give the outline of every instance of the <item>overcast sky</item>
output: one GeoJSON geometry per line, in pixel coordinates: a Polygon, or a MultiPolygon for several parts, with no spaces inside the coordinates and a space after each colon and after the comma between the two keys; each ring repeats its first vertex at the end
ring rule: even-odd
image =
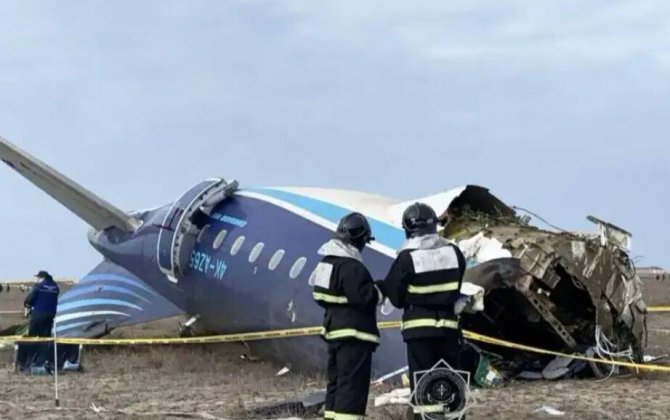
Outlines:
{"type": "MultiPolygon", "coordinates": [[[[533,210],[554,224],[571,229],[591,229],[585,217],[591,213],[633,231],[634,255],[643,256],[639,264],[670,266],[667,244],[670,233],[670,1],[601,1],[333,1],[201,2],[191,1],[89,1],[30,2],[5,0],[0,5],[0,134],[124,209],[145,208],[168,202],[198,180],[213,176],[235,177],[244,185],[304,185],[358,189],[405,199],[424,196],[467,183],[485,185],[506,202],[533,210]]],[[[58,275],[84,275],[101,259],[87,243],[85,224],[8,168],[0,167],[3,226],[0,279],[27,277],[43,267],[58,275]]]]}

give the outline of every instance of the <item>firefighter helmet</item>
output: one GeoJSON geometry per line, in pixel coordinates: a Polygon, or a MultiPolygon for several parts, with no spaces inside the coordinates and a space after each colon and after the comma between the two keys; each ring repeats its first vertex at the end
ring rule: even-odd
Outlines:
{"type": "Polygon", "coordinates": [[[362,214],[354,212],[347,215],[342,218],[339,223],[336,232],[336,237],[344,242],[352,245],[361,251],[365,246],[365,245],[373,240],[372,233],[369,223],[366,218],[362,214]]]}
{"type": "Polygon", "coordinates": [[[408,238],[437,233],[437,228],[438,218],[433,208],[426,204],[417,202],[411,205],[404,211],[402,219],[402,225],[408,238]]]}

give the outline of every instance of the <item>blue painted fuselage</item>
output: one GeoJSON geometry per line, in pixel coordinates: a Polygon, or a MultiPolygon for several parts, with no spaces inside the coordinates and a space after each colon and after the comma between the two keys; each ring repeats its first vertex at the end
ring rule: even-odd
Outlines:
{"type": "MultiPolygon", "coordinates": [[[[178,283],[172,283],[158,267],[156,250],[163,223],[172,206],[166,206],[143,214],[144,225],[136,234],[128,235],[114,231],[98,233],[90,238],[92,244],[108,259],[127,270],[189,315],[200,315],[200,322],[207,330],[219,333],[245,332],[320,326],[323,319],[323,309],[312,300],[309,277],[321,258],[317,253],[318,248],[333,236],[333,229],[340,217],[350,211],[331,203],[277,190],[258,189],[238,192],[217,205],[211,213],[189,256],[178,283]]],[[[251,343],[255,351],[282,363],[309,370],[325,369],[326,343],[319,337],[311,336],[262,341],[251,343]]],[[[370,217],[374,234],[381,247],[367,247],[363,253],[364,262],[374,278],[379,279],[385,276],[393,260],[392,249],[397,249],[404,239],[402,230],[370,217]]],[[[373,362],[373,376],[379,376],[406,365],[404,344],[398,330],[383,330],[381,344],[376,351],[373,362]]],[[[398,320],[401,312],[385,305],[378,310],[378,321],[398,320]]],[[[58,327],[67,329],[67,322],[58,327]]],[[[80,318],[69,322],[81,322],[80,318]]]]}

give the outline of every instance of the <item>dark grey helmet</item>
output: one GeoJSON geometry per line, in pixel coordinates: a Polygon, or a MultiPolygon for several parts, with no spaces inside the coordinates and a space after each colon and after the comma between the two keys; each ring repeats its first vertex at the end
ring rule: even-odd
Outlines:
{"type": "Polygon", "coordinates": [[[374,239],[369,223],[366,218],[362,214],[354,212],[347,215],[342,218],[339,223],[335,234],[335,238],[339,239],[346,243],[351,244],[361,251],[365,246],[365,245],[374,239]]]}
{"type": "Polygon", "coordinates": [[[417,202],[411,205],[403,212],[402,223],[407,238],[437,233],[437,228],[438,218],[433,208],[426,204],[417,202]]]}

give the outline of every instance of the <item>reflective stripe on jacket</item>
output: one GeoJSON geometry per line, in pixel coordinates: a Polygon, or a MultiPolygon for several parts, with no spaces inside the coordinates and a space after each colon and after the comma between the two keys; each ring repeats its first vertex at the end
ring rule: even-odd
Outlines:
{"type": "Polygon", "coordinates": [[[354,339],[379,344],[379,333],[376,320],[376,307],[382,298],[380,291],[375,285],[370,274],[361,261],[353,258],[337,256],[325,256],[313,272],[309,282],[313,287],[313,297],[316,302],[325,309],[322,335],[328,341],[354,339]]]}
{"type": "MultiPolygon", "coordinates": [[[[459,329],[458,318],[455,314],[453,306],[460,296],[460,290],[466,266],[465,258],[457,246],[441,238],[431,238],[431,241],[422,241],[430,244],[422,248],[406,248],[399,252],[385,279],[383,287],[386,295],[394,306],[403,309],[402,328],[403,337],[407,339],[442,336],[451,334],[459,329]]],[[[416,241],[418,246],[422,246],[421,241],[416,241]]]]}

